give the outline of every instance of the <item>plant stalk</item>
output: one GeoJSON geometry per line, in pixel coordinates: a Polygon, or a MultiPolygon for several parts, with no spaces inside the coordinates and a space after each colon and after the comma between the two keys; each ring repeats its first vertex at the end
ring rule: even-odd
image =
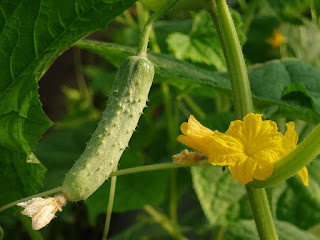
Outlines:
{"type": "MultiPolygon", "coordinates": [[[[232,18],[226,2],[226,0],[216,0],[212,2],[212,11],[209,12],[211,16],[218,34],[227,66],[232,88],[236,115],[238,119],[242,119],[246,115],[253,112],[253,107],[250,86],[246,66],[240,44],[232,18]]],[[[266,196],[265,189],[253,189],[249,186],[246,186],[248,196],[255,221],[260,239],[265,240],[278,240],[270,209],[266,196]]]]}
{"type": "Polygon", "coordinates": [[[146,23],[143,29],[140,40],[138,46],[137,51],[137,55],[139,56],[146,57],[147,55],[147,49],[149,40],[150,32],[151,32],[153,23],[159,19],[161,17],[171,8],[180,0],[168,0],[168,1],[153,13],[146,23]]]}
{"type": "Polygon", "coordinates": [[[272,217],[265,189],[255,189],[248,186],[246,186],[246,188],[250,203],[252,211],[256,224],[260,239],[263,240],[276,240],[278,239],[272,217]]]}
{"type": "Polygon", "coordinates": [[[217,31],[224,55],[233,92],[233,96],[235,104],[235,109],[236,115],[238,119],[242,119],[246,114],[253,112],[253,107],[250,86],[248,76],[244,59],[238,36],[229,10],[225,0],[217,0],[212,2],[212,11],[209,11],[217,31]]]}

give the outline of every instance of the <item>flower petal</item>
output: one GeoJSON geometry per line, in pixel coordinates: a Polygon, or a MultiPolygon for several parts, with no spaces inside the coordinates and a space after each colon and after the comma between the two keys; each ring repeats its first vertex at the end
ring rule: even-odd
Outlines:
{"type": "Polygon", "coordinates": [[[224,166],[234,164],[234,163],[243,159],[244,155],[242,142],[238,139],[234,138],[231,136],[216,131],[213,133],[215,133],[212,137],[208,158],[209,163],[213,165],[217,165],[224,166]]]}
{"type": "Polygon", "coordinates": [[[309,182],[308,175],[308,171],[306,167],[303,168],[299,171],[297,172],[298,174],[301,178],[305,186],[308,186],[309,182]]]}
{"type": "Polygon", "coordinates": [[[295,123],[293,122],[288,122],[290,123],[286,123],[287,129],[285,133],[285,151],[283,156],[287,155],[289,153],[294,149],[296,148],[298,140],[298,135],[295,130],[295,123]]]}
{"type": "Polygon", "coordinates": [[[273,168],[273,164],[269,163],[271,164],[264,164],[266,165],[258,164],[254,172],[253,177],[258,180],[264,180],[268,178],[272,175],[274,167],[273,168]]]}
{"type": "Polygon", "coordinates": [[[55,214],[58,210],[62,212],[62,208],[66,203],[66,198],[62,195],[58,195],[54,197],[41,198],[37,197],[38,198],[32,198],[32,199],[25,202],[18,203],[17,206],[21,206],[21,207],[25,208],[21,213],[32,218],[32,226],[34,230],[38,230],[42,228],[48,224],[55,216],[55,214]]]}
{"type": "Polygon", "coordinates": [[[182,123],[180,127],[181,131],[184,135],[179,135],[177,139],[181,143],[194,149],[207,155],[208,155],[209,149],[210,144],[212,136],[214,133],[213,131],[203,126],[191,115],[188,120],[188,124],[187,122],[182,123]]]}
{"type": "Polygon", "coordinates": [[[32,218],[32,227],[34,230],[38,230],[46,226],[55,216],[55,214],[57,210],[55,206],[53,205],[49,205],[41,208],[37,214],[33,217],[32,218]]]}
{"type": "Polygon", "coordinates": [[[239,180],[241,183],[246,184],[251,181],[253,180],[253,175],[256,165],[249,157],[244,156],[243,159],[240,160],[229,166],[229,168],[233,178],[236,180],[239,180]]]}

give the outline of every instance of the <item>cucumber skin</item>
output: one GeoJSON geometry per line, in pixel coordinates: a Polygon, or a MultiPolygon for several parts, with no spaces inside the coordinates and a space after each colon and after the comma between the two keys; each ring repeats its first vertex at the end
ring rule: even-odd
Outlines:
{"type": "Polygon", "coordinates": [[[124,60],[120,66],[116,75],[109,97],[108,104],[97,127],[80,158],[76,161],[71,170],[67,173],[62,186],[62,192],[66,197],[68,201],[79,201],[87,198],[101,186],[115,168],[124,150],[128,145],[130,139],[136,127],[143,109],[145,106],[154,76],[154,69],[153,65],[147,58],[136,56],[131,56],[124,60]]]}

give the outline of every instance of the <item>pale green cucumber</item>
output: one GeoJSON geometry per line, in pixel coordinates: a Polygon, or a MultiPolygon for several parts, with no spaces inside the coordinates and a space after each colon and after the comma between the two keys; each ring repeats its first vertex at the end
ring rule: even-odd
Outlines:
{"type": "Polygon", "coordinates": [[[62,188],[62,192],[69,201],[79,201],[87,198],[100,187],[117,165],[120,158],[124,150],[128,145],[130,139],[136,127],[143,109],[146,105],[148,95],[154,76],[154,68],[151,62],[145,57],[133,56],[127,58],[121,65],[118,71],[109,97],[108,104],[96,129],[87,145],[86,149],[67,174],[64,180],[62,188]]]}

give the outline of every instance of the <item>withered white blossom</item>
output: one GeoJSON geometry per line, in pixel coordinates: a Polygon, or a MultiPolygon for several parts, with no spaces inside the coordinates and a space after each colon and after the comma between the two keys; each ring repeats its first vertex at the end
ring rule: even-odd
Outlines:
{"type": "Polygon", "coordinates": [[[191,162],[196,163],[198,162],[206,159],[206,156],[198,152],[192,151],[194,152],[190,152],[186,149],[179,153],[172,156],[173,160],[174,163],[181,164],[186,164],[191,162]]]}
{"type": "Polygon", "coordinates": [[[25,208],[21,213],[24,215],[31,217],[32,221],[32,228],[35,230],[39,230],[49,224],[51,220],[55,217],[55,213],[59,210],[60,211],[62,211],[62,205],[63,207],[66,203],[66,198],[62,195],[58,195],[54,197],[40,198],[41,197],[33,198],[25,202],[18,203],[17,206],[21,206],[21,207],[25,208]]]}

